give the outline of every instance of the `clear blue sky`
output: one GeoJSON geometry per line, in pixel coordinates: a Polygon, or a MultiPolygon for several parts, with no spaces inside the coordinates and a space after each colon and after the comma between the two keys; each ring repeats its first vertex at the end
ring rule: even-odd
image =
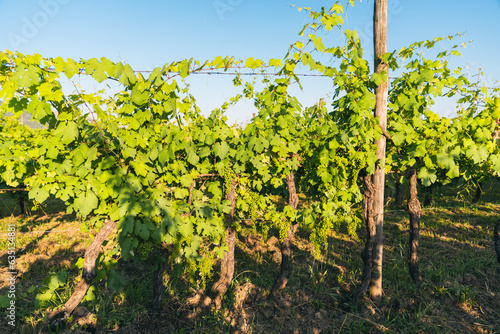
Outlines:
{"type": "MultiPolygon", "coordinates": [[[[46,57],[99,58],[103,56],[115,61],[127,61],[135,70],[150,70],[171,61],[192,57],[201,60],[212,59],[219,55],[234,56],[238,59],[255,58],[266,59],[283,57],[289,45],[297,39],[297,33],[308,20],[306,12],[299,12],[289,4],[311,7],[318,10],[321,6],[330,7],[334,1],[316,0],[199,0],[181,1],[159,0],[140,1],[94,0],[0,0],[0,49],[16,50],[26,54],[39,53],[46,57]]],[[[500,65],[498,59],[500,52],[500,0],[467,1],[463,0],[389,0],[388,50],[398,49],[412,42],[460,33],[467,33],[463,41],[474,40],[463,52],[463,56],[456,65],[469,65],[472,71],[480,67],[484,70],[486,83],[492,86],[500,77],[500,65]]],[[[192,79],[194,94],[205,111],[217,106],[232,95],[230,78],[213,76],[192,79]]],[[[365,0],[347,11],[348,27],[358,30],[366,49],[367,57],[372,57],[371,28],[373,1],[365,0]]],[[[305,91],[299,95],[305,105],[313,104],[330,91],[331,84],[325,78],[303,79],[305,91]]],[[[231,121],[245,122],[251,115],[250,102],[227,112],[231,121]]],[[[448,117],[453,111],[451,106],[444,106],[440,113],[448,117]]],[[[332,31],[330,41],[340,43],[337,33],[332,31]]]]}

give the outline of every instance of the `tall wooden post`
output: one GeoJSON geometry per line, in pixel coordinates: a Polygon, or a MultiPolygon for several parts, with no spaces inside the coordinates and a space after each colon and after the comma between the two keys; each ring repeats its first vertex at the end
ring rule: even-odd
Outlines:
{"type": "MultiPolygon", "coordinates": [[[[383,134],[379,140],[375,141],[377,148],[377,158],[379,162],[376,168],[374,176],[375,197],[374,200],[374,209],[373,213],[376,227],[376,233],[372,255],[373,262],[371,280],[369,290],[372,299],[376,302],[380,302],[382,298],[382,275],[383,253],[383,235],[384,213],[385,162],[386,146],[386,139],[383,134]]],[[[375,69],[376,73],[384,72],[388,73],[388,65],[381,60],[383,55],[387,52],[387,0],[374,0],[374,47],[375,69]]],[[[379,125],[385,131],[387,127],[388,82],[388,77],[387,80],[382,82],[376,89],[376,99],[375,116],[379,118],[379,125]]]]}

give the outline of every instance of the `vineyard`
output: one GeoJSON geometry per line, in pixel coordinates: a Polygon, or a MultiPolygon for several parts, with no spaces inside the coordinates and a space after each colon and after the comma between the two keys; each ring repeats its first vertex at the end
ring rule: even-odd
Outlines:
{"type": "MultiPolygon", "coordinates": [[[[1,195],[3,234],[16,233],[17,292],[15,300],[10,297],[7,283],[0,288],[0,306],[7,310],[13,303],[17,306],[16,330],[44,333],[75,330],[162,333],[277,332],[471,332],[494,333],[499,331],[500,209],[499,87],[482,86],[480,77],[450,66],[451,60],[460,57],[459,35],[414,43],[397,51],[387,52],[379,59],[384,71],[372,71],[356,32],[342,28],[344,8],[338,2],[329,10],[309,11],[311,21],[299,32],[300,40],[290,46],[283,59],[258,60],[221,57],[206,61],[190,59],[168,63],[147,73],[133,70],[129,64],[94,58],[77,60],[26,55],[6,50],[0,53],[0,178],[4,188],[17,189],[1,195]],[[240,93],[212,111],[201,110],[189,88],[192,75],[217,72],[227,73],[240,93]],[[332,104],[322,98],[316,105],[303,106],[289,89],[301,85],[301,72],[331,78],[332,104]],[[373,224],[379,217],[374,200],[378,190],[373,176],[378,170],[385,174],[386,240],[381,240],[373,224]],[[245,125],[228,125],[225,112],[247,98],[259,112],[245,125]],[[374,114],[377,104],[376,89],[388,83],[387,120],[386,128],[374,114]],[[456,103],[457,117],[443,118],[434,107],[437,98],[456,103]],[[388,285],[381,300],[370,289],[383,270],[388,285]],[[38,251],[48,255],[46,268],[35,269],[35,260],[25,257],[38,251]],[[44,127],[32,130],[18,121],[25,112],[44,127]],[[387,144],[385,159],[379,157],[376,144],[383,139],[387,144]],[[330,45],[331,35],[340,35],[344,45],[330,45]],[[83,80],[103,89],[90,90],[77,83],[83,80]],[[84,318],[95,318],[88,324],[78,322],[84,318]],[[458,304],[461,310],[446,318],[458,304]],[[427,210],[437,204],[443,209],[427,210]]],[[[9,264],[8,241],[0,254],[5,264],[9,264]]]]}

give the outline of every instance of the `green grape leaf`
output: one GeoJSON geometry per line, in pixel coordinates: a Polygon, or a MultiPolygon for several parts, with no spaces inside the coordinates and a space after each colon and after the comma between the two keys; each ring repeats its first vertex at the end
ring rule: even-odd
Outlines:
{"type": "Polygon", "coordinates": [[[425,167],[422,167],[419,172],[418,174],[418,178],[422,180],[422,184],[425,186],[429,186],[437,180],[437,178],[436,174],[434,170],[429,170],[425,167]]]}
{"type": "Polygon", "coordinates": [[[216,156],[217,156],[221,159],[225,159],[224,158],[227,154],[229,150],[229,148],[228,144],[224,141],[222,142],[218,142],[214,145],[213,149],[216,156]]]}
{"type": "Polygon", "coordinates": [[[75,200],[75,201],[74,205],[83,217],[85,217],[89,215],[92,211],[98,207],[98,199],[96,195],[91,191],[87,191],[89,192],[81,193],[75,200]]]}
{"type": "Polygon", "coordinates": [[[49,193],[43,188],[34,188],[29,191],[29,198],[34,200],[39,203],[43,203],[49,196],[49,193]]]}
{"type": "Polygon", "coordinates": [[[178,227],[178,231],[183,237],[187,237],[192,235],[193,233],[193,227],[192,222],[188,219],[179,224],[178,227]]]}
{"type": "Polygon", "coordinates": [[[445,169],[449,170],[453,168],[455,166],[455,162],[452,156],[446,153],[440,152],[442,153],[438,153],[436,157],[437,158],[437,162],[442,165],[445,169]]]}

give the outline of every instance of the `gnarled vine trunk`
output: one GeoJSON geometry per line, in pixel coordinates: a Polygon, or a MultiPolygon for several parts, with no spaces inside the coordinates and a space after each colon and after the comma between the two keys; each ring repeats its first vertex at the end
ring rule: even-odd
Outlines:
{"type": "Polygon", "coordinates": [[[171,254],[171,251],[166,249],[160,249],[160,255],[165,257],[165,261],[161,262],[158,267],[153,273],[153,289],[151,301],[150,310],[155,313],[159,313],[161,310],[161,305],[163,298],[165,289],[163,281],[163,277],[168,264],[169,258],[171,254]]]}
{"type": "Polygon", "coordinates": [[[473,202],[475,203],[479,202],[481,196],[483,192],[482,187],[483,187],[483,183],[481,182],[477,182],[476,191],[474,198],[473,197],[473,202]]]}
{"type": "Polygon", "coordinates": [[[410,197],[408,201],[408,211],[410,223],[409,224],[410,231],[409,232],[409,246],[408,265],[410,276],[418,289],[422,283],[422,278],[419,270],[418,259],[419,236],[420,228],[421,206],[417,196],[417,173],[416,169],[413,169],[410,178],[410,197]]]}
{"type": "Polygon", "coordinates": [[[401,182],[399,176],[396,181],[395,190],[395,206],[399,208],[403,207],[405,203],[406,199],[406,188],[402,182],[401,182]]]}
{"type": "Polygon", "coordinates": [[[21,212],[22,215],[26,214],[25,204],[25,200],[24,196],[20,196],[19,199],[19,204],[21,212]]]}
{"type": "Polygon", "coordinates": [[[233,179],[231,183],[229,193],[226,195],[226,199],[230,201],[231,205],[231,209],[229,214],[225,214],[225,220],[227,225],[226,230],[226,242],[228,246],[228,251],[224,253],[224,257],[221,261],[221,271],[219,280],[212,286],[212,292],[215,296],[214,301],[217,309],[220,309],[222,305],[222,297],[228,289],[231,283],[234,273],[235,259],[234,255],[236,239],[236,231],[233,225],[235,208],[236,192],[236,179],[233,179]]]}
{"type": "MultiPolygon", "coordinates": [[[[298,224],[292,223],[287,231],[287,235],[283,241],[281,245],[281,251],[282,259],[280,269],[280,273],[276,279],[273,285],[272,289],[272,293],[273,297],[278,297],[279,292],[285,288],[289,278],[291,274],[293,260],[291,246],[291,242],[298,228],[298,224]]],[[[289,204],[295,211],[298,204],[298,197],[296,191],[295,180],[294,173],[292,172],[286,176],[286,180],[289,196],[289,204]]]]}
{"type": "Polygon", "coordinates": [[[434,185],[429,186],[424,188],[424,194],[425,194],[423,203],[424,207],[428,207],[431,206],[433,198],[434,185]]]}
{"type": "Polygon", "coordinates": [[[500,264],[500,219],[496,224],[494,230],[494,245],[497,256],[497,259],[500,264]]]}
{"type": "Polygon", "coordinates": [[[95,264],[97,258],[100,252],[100,248],[102,244],[107,238],[111,232],[115,230],[117,223],[108,219],[105,224],[101,228],[88,247],[85,253],[84,260],[84,264],[82,274],[82,279],[76,288],[69,300],[65,304],[62,310],[61,309],[51,312],[44,322],[39,332],[40,333],[47,333],[51,332],[56,328],[63,326],[68,317],[70,317],[75,309],[84,297],[91,284],[92,281],[96,275],[95,264]]]}
{"type": "Polygon", "coordinates": [[[366,240],[364,249],[361,254],[364,263],[363,274],[361,284],[355,295],[355,299],[358,300],[366,294],[371,279],[372,263],[372,256],[374,240],[376,233],[375,223],[373,217],[374,186],[373,184],[371,175],[367,175],[365,170],[360,177],[364,185],[363,200],[363,219],[365,223],[367,232],[366,240]]]}

